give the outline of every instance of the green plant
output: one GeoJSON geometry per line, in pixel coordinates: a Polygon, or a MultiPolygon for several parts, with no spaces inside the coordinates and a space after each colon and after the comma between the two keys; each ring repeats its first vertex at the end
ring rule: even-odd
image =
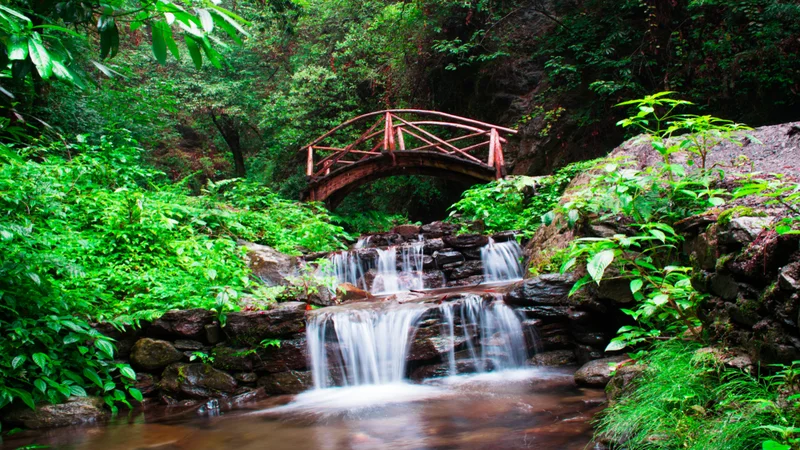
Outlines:
{"type": "Polygon", "coordinates": [[[210,364],[214,362],[215,358],[207,353],[199,351],[194,351],[189,358],[190,362],[198,359],[204,364],[210,364]]]}

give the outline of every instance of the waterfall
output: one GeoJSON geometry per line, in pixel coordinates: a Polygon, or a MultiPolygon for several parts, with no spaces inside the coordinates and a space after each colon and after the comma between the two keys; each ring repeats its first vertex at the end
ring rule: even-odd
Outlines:
{"type": "Polygon", "coordinates": [[[364,278],[365,272],[365,265],[358,253],[354,252],[338,252],[330,255],[331,267],[330,272],[327,274],[336,278],[339,284],[344,283],[348,283],[365,290],[369,289],[364,278]]]}
{"type": "Polygon", "coordinates": [[[366,235],[368,236],[360,236],[353,248],[358,249],[364,248],[367,247],[372,236],[370,235],[366,235]]]}
{"type": "Polygon", "coordinates": [[[395,383],[401,382],[405,377],[406,357],[418,320],[427,309],[419,304],[390,304],[379,309],[371,308],[330,308],[310,317],[307,324],[306,333],[315,389],[322,389],[336,384],[348,386],[395,383]],[[326,343],[329,337],[335,337],[336,345],[329,347],[326,343]],[[333,383],[338,378],[340,383],[333,383]]]}
{"type": "Polygon", "coordinates": [[[462,302],[447,303],[440,306],[440,311],[444,320],[442,334],[448,336],[452,344],[448,354],[449,371],[451,376],[457,374],[456,361],[456,345],[458,341],[457,328],[455,324],[457,316],[461,325],[461,335],[466,343],[467,351],[476,371],[483,372],[520,368],[525,365],[527,357],[527,344],[521,321],[516,312],[499,300],[486,302],[479,296],[473,294],[465,297],[462,302]],[[472,332],[478,333],[479,339],[477,348],[473,338],[472,332]]]}
{"type": "Polygon", "coordinates": [[[481,257],[483,268],[484,282],[510,281],[522,279],[522,270],[518,259],[522,256],[522,250],[518,243],[513,239],[506,242],[496,243],[493,239],[489,238],[488,244],[481,248],[481,257]]]}

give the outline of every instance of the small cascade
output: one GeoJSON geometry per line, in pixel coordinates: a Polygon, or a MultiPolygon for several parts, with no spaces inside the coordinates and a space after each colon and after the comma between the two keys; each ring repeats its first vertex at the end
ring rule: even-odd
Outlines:
{"type": "Polygon", "coordinates": [[[501,301],[486,302],[478,295],[469,295],[461,302],[446,303],[440,306],[440,311],[443,317],[442,336],[448,336],[452,344],[448,354],[449,371],[450,375],[457,375],[456,356],[456,345],[462,338],[466,344],[467,350],[476,372],[497,371],[525,367],[527,356],[527,344],[521,321],[517,313],[501,301]],[[477,347],[471,336],[476,331],[480,337],[477,347]],[[460,337],[456,325],[456,319],[460,324],[460,337]]]}
{"type": "Polygon", "coordinates": [[[331,266],[329,276],[335,277],[339,284],[344,283],[348,283],[358,287],[364,290],[370,289],[364,278],[366,265],[362,260],[360,256],[357,252],[338,252],[330,255],[331,266]]]}
{"type": "Polygon", "coordinates": [[[334,308],[314,315],[308,320],[306,332],[315,389],[321,389],[335,385],[352,386],[397,383],[403,381],[405,375],[406,361],[410,343],[419,319],[426,310],[422,305],[416,304],[399,305],[392,304],[378,309],[373,308],[347,309],[334,308]],[[328,349],[326,342],[331,338],[335,338],[336,346],[328,349]]]}
{"type": "Polygon", "coordinates": [[[484,281],[489,282],[512,281],[522,279],[522,270],[519,260],[522,255],[522,250],[519,244],[513,239],[506,242],[496,243],[493,239],[489,238],[488,244],[481,249],[481,257],[483,268],[484,281]]]}
{"type": "Polygon", "coordinates": [[[367,247],[372,236],[370,235],[366,235],[368,236],[360,236],[353,248],[356,249],[361,249],[367,247]]]}

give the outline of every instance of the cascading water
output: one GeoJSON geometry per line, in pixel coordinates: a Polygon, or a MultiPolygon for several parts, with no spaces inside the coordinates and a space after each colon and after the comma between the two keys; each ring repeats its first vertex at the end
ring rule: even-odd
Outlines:
{"type": "Polygon", "coordinates": [[[315,388],[322,389],[334,385],[353,386],[397,383],[402,381],[405,375],[406,357],[417,322],[427,308],[419,304],[390,305],[379,308],[333,308],[315,315],[308,319],[306,333],[315,388]],[[335,337],[336,345],[329,348],[326,344],[329,337],[335,337]],[[333,379],[339,379],[339,383],[334,383],[333,379]]]}
{"type": "Polygon", "coordinates": [[[506,242],[496,243],[493,239],[489,238],[488,244],[481,249],[481,257],[483,268],[484,282],[514,281],[522,279],[522,271],[519,260],[522,255],[522,250],[518,243],[513,239],[506,242]]]}
{"type": "Polygon", "coordinates": [[[456,359],[456,344],[459,340],[456,324],[456,317],[460,323],[461,337],[465,342],[473,366],[477,372],[497,371],[525,367],[527,356],[527,344],[521,321],[516,312],[500,301],[485,302],[479,295],[467,295],[462,302],[445,303],[439,307],[443,318],[442,334],[448,336],[452,344],[448,353],[449,372],[451,376],[457,374],[456,359]],[[480,337],[477,348],[472,335],[475,331],[480,337]]]}
{"type": "MultiPolygon", "coordinates": [[[[423,279],[423,251],[424,243],[421,235],[419,241],[398,247],[392,246],[382,249],[376,247],[377,256],[376,260],[362,258],[358,251],[339,252],[332,254],[329,258],[331,262],[330,276],[335,277],[339,283],[348,283],[375,294],[387,294],[411,290],[420,290],[424,288],[423,279]],[[366,273],[373,268],[377,270],[371,284],[367,280],[366,273]],[[398,271],[398,252],[400,259],[400,263],[398,271]]],[[[359,239],[355,247],[357,249],[363,248],[368,245],[369,237],[359,239]]]]}
{"type": "Polygon", "coordinates": [[[330,276],[335,277],[339,283],[348,283],[365,290],[369,289],[364,277],[366,265],[357,252],[337,252],[329,256],[331,263],[330,276]]]}

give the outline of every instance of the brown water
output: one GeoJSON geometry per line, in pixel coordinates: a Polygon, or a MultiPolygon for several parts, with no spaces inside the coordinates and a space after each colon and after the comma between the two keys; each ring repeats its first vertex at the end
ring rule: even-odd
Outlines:
{"type": "Polygon", "coordinates": [[[156,408],[115,419],[102,426],[76,427],[39,432],[24,432],[6,440],[3,449],[35,444],[67,449],[270,449],[452,449],[584,449],[591,440],[590,417],[600,409],[604,396],[601,390],[581,389],[574,385],[571,370],[532,369],[473,376],[462,376],[430,381],[422,385],[405,384],[331,389],[303,393],[286,406],[273,406],[289,399],[272,399],[209,416],[204,408],[174,409],[156,408]]]}

